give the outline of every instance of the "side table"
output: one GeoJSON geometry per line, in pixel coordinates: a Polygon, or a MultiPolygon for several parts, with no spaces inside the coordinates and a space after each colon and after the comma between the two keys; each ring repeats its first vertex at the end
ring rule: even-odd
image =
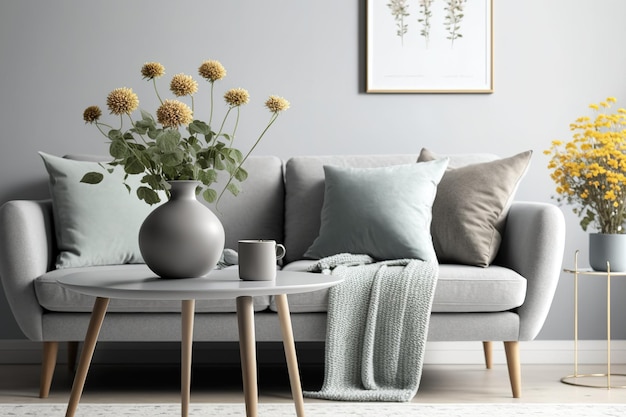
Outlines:
{"type": "Polygon", "coordinates": [[[330,287],[339,283],[344,279],[337,276],[288,271],[278,271],[275,281],[243,281],[238,278],[238,269],[215,270],[205,277],[184,279],[164,279],[154,276],[150,271],[114,272],[109,271],[89,272],[79,272],[68,275],[57,281],[65,288],[96,297],[65,417],[73,417],[78,406],[99,333],[111,298],[127,299],[178,300],[182,302],[181,369],[181,416],[187,417],[190,398],[192,342],[196,299],[236,299],[243,379],[243,387],[247,417],[258,417],[258,393],[256,363],[256,347],[254,325],[253,296],[275,295],[290,383],[297,416],[304,417],[304,405],[287,298],[287,294],[308,292],[330,287]]]}
{"type": "Polygon", "coordinates": [[[611,272],[609,262],[607,262],[607,272],[578,268],[578,259],[579,251],[575,251],[575,265],[573,269],[567,268],[563,271],[574,275],[574,374],[561,378],[561,382],[571,385],[595,388],[604,388],[608,389],[615,388],[626,388],[626,385],[612,385],[611,380],[612,377],[626,377],[626,374],[611,373],[611,277],[618,277],[626,278],[626,272],[611,272]],[[578,288],[579,276],[602,277],[606,277],[607,289],[607,320],[607,368],[606,373],[582,374],[578,373],[578,335],[579,295],[578,288]],[[597,384],[596,385],[579,382],[582,378],[606,378],[606,383],[601,385],[597,384]]]}

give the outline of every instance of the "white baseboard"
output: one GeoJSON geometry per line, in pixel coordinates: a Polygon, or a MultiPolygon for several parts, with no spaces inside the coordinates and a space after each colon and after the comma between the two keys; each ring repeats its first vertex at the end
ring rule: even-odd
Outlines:
{"type": "MultiPolygon", "coordinates": [[[[472,342],[428,342],[426,352],[425,363],[430,364],[484,364],[484,359],[482,343],[472,342]]],[[[520,354],[522,364],[573,364],[575,354],[574,341],[551,341],[538,340],[529,342],[520,342],[520,354]]],[[[607,364],[607,342],[595,340],[578,341],[578,361],[582,364],[607,364]]],[[[611,344],[611,363],[616,364],[626,364],[626,340],[613,340],[611,344]]],[[[495,342],[493,346],[493,364],[506,364],[503,343],[495,342]]]]}
{"type": "MultiPolygon", "coordinates": [[[[94,363],[178,363],[180,348],[177,343],[129,343],[103,343],[98,346],[94,355],[94,363]]],[[[482,342],[428,342],[425,359],[425,364],[484,364],[482,342]]],[[[523,364],[572,364],[574,360],[574,341],[550,341],[538,340],[530,342],[520,342],[520,356],[523,364]]],[[[0,340],[0,364],[37,364],[41,362],[42,343],[22,340],[0,340]]],[[[239,359],[236,343],[222,343],[220,344],[197,344],[194,348],[194,363],[236,363],[239,359]]],[[[607,341],[585,340],[578,343],[578,359],[580,364],[605,364],[607,360],[607,341]]],[[[301,364],[323,363],[323,350],[320,344],[305,344],[298,346],[298,353],[301,364]]],[[[260,345],[258,356],[260,363],[284,363],[281,343],[260,345]]],[[[616,364],[626,364],[626,340],[616,340],[611,342],[611,363],[616,364]]],[[[494,343],[493,364],[502,364],[506,362],[502,343],[494,343]]],[[[60,344],[58,363],[65,363],[67,355],[65,344],[60,344]]]]}

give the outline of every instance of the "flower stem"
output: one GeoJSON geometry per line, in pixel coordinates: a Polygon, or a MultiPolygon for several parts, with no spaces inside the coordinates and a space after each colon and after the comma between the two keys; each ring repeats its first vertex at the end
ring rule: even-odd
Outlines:
{"type": "Polygon", "coordinates": [[[156,83],[156,79],[154,78],[152,78],[154,88],[157,98],[158,98],[161,105],[163,104],[163,100],[161,98],[158,92],[157,86],[156,83]]]}
{"type": "Polygon", "coordinates": [[[216,201],[216,210],[218,210],[219,212],[218,205],[224,193],[233,180],[235,174],[238,170],[246,161],[250,155],[254,150],[260,142],[264,135],[269,129],[278,117],[279,112],[274,112],[272,115],[268,124],[257,139],[255,143],[247,153],[235,170],[230,174],[229,179],[218,197],[216,201]]]}
{"type": "Polygon", "coordinates": [[[238,126],[240,115],[240,106],[237,106],[237,110],[236,119],[231,138],[230,146],[232,147],[235,137],[238,126]]]}
{"type": "Polygon", "coordinates": [[[210,103],[210,107],[209,120],[208,125],[211,126],[212,122],[213,113],[214,99],[214,81],[211,81],[210,103]]]}
{"type": "Polygon", "coordinates": [[[228,117],[233,107],[231,105],[225,115],[220,127],[219,131],[218,131],[213,140],[212,146],[214,146],[222,132],[228,117]]]}

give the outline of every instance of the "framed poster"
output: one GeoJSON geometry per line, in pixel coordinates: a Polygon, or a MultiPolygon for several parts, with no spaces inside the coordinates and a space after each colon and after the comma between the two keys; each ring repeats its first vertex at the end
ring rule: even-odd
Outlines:
{"type": "Polygon", "coordinates": [[[367,0],[367,43],[366,93],[493,93],[493,67],[492,0],[367,0]]]}

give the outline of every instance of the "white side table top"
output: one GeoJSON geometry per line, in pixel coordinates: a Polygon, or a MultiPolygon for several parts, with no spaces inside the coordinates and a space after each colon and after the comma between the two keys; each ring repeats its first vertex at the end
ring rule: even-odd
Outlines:
{"type": "Polygon", "coordinates": [[[66,288],[88,295],[99,297],[119,299],[182,300],[193,299],[228,299],[243,296],[255,296],[300,293],[319,290],[333,286],[343,281],[342,277],[316,273],[285,271],[278,271],[275,281],[243,281],[239,279],[237,267],[232,269],[216,270],[203,277],[183,279],[165,279],[157,277],[149,271],[136,270],[132,271],[93,271],[70,274],[58,280],[59,284],[66,288]]]}

